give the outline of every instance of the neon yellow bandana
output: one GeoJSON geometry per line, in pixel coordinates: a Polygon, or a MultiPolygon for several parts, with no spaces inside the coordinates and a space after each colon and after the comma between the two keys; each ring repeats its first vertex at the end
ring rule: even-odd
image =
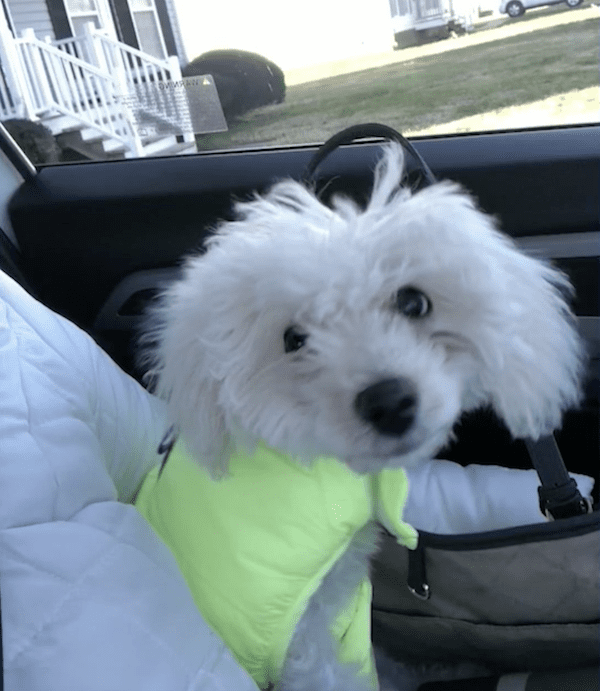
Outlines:
{"type": "MultiPolygon", "coordinates": [[[[251,456],[237,453],[230,460],[230,476],[215,482],[176,444],[159,479],[155,468],[144,482],[135,504],[175,555],[200,612],[262,689],[278,679],[294,629],[312,596],[329,570],[347,549],[355,533],[371,520],[381,520],[396,533],[400,542],[410,548],[416,547],[417,531],[400,520],[409,484],[403,470],[386,470],[376,476],[358,476],[334,458],[317,459],[311,467],[303,467],[276,450],[260,445],[251,456]]],[[[340,642],[340,660],[355,663],[376,682],[370,638],[371,586],[366,579],[337,619],[332,632],[340,642]]]]}

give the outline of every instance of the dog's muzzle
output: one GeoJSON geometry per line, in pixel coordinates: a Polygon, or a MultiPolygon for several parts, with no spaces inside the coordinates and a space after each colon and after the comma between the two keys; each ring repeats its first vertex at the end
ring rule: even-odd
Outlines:
{"type": "Polygon", "coordinates": [[[371,385],[356,395],[354,403],[355,410],[361,419],[368,423],[380,434],[394,436],[402,436],[412,425],[416,416],[418,399],[415,385],[408,379],[399,377],[382,380],[371,385]]]}

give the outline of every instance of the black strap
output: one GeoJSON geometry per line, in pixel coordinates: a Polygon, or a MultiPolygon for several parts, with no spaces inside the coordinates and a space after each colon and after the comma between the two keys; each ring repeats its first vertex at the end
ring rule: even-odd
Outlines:
{"type": "Polygon", "coordinates": [[[368,123],[351,126],[337,133],[327,140],[316,152],[307,166],[303,178],[304,183],[310,184],[316,181],[316,171],[325,158],[341,145],[348,144],[361,139],[381,139],[395,141],[401,144],[408,156],[405,162],[406,174],[409,179],[409,185],[414,189],[420,186],[427,186],[436,182],[436,178],[427,164],[411,143],[399,132],[388,126],[377,123],[368,123]],[[409,178],[414,177],[414,181],[409,178]]]}
{"type": "Polygon", "coordinates": [[[582,496],[577,487],[575,480],[569,476],[558,446],[553,435],[549,435],[536,441],[529,439],[525,440],[526,447],[542,484],[538,489],[540,508],[543,514],[554,519],[566,518],[589,513],[592,507],[582,496]]]}
{"type": "Polygon", "coordinates": [[[159,479],[166,465],[168,459],[178,438],[177,429],[176,431],[175,425],[171,425],[165,434],[159,445],[157,452],[160,455],[164,455],[158,472],[158,477],[159,479]]]}

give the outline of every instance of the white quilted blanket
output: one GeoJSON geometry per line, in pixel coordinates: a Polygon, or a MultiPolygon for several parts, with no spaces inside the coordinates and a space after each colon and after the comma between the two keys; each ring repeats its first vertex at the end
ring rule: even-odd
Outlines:
{"type": "Polygon", "coordinates": [[[0,581],[6,691],[256,691],[256,687],[201,618],[172,557],[135,509],[128,504],[146,471],[158,461],[155,452],[163,427],[161,405],[118,368],[81,330],[34,301],[14,282],[0,271],[0,581]]]}

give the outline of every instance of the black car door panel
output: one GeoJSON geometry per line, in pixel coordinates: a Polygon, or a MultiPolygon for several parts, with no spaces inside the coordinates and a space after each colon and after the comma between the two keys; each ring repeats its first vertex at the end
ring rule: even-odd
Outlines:
{"type": "MultiPolygon", "coordinates": [[[[11,221],[20,245],[28,277],[50,305],[90,330],[109,294],[119,281],[135,271],[173,266],[182,255],[200,246],[204,235],[220,220],[231,215],[232,199],[243,198],[283,177],[300,177],[315,147],[292,149],[105,162],[46,167],[22,186],[10,204],[11,221]]],[[[416,146],[438,177],[458,180],[477,197],[483,209],[498,216],[503,229],[515,237],[597,231],[600,146],[597,128],[585,127],[571,129],[464,136],[416,141],[416,146]]],[[[329,191],[342,189],[359,198],[366,196],[379,147],[371,144],[357,144],[336,152],[321,170],[323,178],[334,178],[329,191]]]]}

